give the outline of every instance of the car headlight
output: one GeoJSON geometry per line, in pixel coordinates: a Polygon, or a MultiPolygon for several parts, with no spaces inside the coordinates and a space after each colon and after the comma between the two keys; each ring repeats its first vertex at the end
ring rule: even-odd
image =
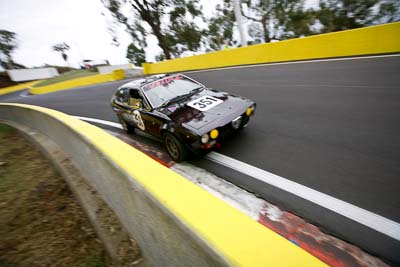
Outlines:
{"type": "Polygon", "coordinates": [[[217,129],[213,129],[210,133],[210,137],[213,139],[216,139],[218,137],[219,133],[217,129]]]}
{"type": "Polygon", "coordinates": [[[251,106],[247,108],[246,113],[247,116],[249,116],[253,114],[255,110],[255,105],[254,104],[252,105],[251,106]]]}
{"type": "Polygon", "coordinates": [[[209,141],[209,135],[207,134],[205,134],[201,136],[201,142],[205,144],[206,143],[209,141]]]}

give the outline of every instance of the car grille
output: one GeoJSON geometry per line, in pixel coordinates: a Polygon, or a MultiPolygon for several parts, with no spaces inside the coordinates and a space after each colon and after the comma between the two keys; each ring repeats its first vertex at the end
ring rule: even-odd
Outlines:
{"type": "MultiPolygon", "coordinates": [[[[225,125],[221,127],[217,128],[219,132],[218,140],[224,139],[226,137],[238,131],[232,127],[232,122],[230,122],[225,125]]],[[[241,120],[240,127],[241,127],[247,124],[249,120],[249,117],[244,113],[242,114],[241,115],[242,119],[241,120]]],[[[237,119],[236,117],[235,120],[237,119]]]]}

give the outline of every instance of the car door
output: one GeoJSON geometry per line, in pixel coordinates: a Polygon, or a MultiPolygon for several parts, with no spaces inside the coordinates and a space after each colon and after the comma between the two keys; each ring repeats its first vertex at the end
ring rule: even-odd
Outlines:
{"type": "Polygon", "coordinates": [[[162,124],[162,119],[153,113],[151,107],[144,98],[139,89],[130,89],[129,96],[130,96],[129,103],[129,109],[130,119],[133,124],[139,129],[148,133],[155,136],[159,136],[160,129],[162,124]]]}

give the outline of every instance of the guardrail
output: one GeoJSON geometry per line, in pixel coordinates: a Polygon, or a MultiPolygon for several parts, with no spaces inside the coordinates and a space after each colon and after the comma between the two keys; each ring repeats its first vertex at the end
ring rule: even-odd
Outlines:
{"type": "Polygon", "coordinates": [[[49,68],[44,68],[22,69],[18,69],[8,70],[6,71],[12,81],[20,82],[37,80],[50,78],[58,76],[59,74],[56,68],[52,67],[47,67],[49,68]]]}
{"type": "Polygon", "coordinates": [[[108,74],[99,74],[91,76],[73,79],[52,84],[38,87],[32,88],[28,91],[32,94],[44,94],[63,90],[72,89],[79,87],[108,82],[124,79],[125,77],[125,73],[122,69],[117,69],[108,74]]]}
{"type": "Polygon", "coordinates": [[[91,185],[95,187],[104,200],[114,211],[130,234],[137,240],[142,250],[145,262],[150,266],[325,266],[323,263],[284,238],[254,221],[250,218],[190,182],[137,150],[98,128],[60,112],[40,107],[20,104],[0,104],[0,120],[4,123],[19,124],[46,135],[70,156],[72,161],[91,185]]]}
{"type": "Polygon", "coordinates": [[[11,86],[4,88],[0,88],[0,96],[2,95],[11,93],[19,91],[26,89],[30,89],[33,86],[41,81],[42,80],[37,80],[39,81],[34,81],[26,83],[19,84],[17,85],[11,86]]]}
{"type": "Polygon", "coordinates": [[[278,62],[314,59],[376,54],[395,53],[400,53],[400,22],[332,33],[318,35],[282,41],[274,43],[261,44],[209,53],[201,55],[170,60],[152,64],[147,62],[143,64],[145,74],[166,73],[193,70],[217,68],[231,66],[255,64],[278,62]]]}

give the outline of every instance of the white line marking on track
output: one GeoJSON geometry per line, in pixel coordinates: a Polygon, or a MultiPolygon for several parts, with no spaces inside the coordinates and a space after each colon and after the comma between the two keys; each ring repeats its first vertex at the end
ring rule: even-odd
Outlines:
{"type": "Polygon", "coordinates": [[[348,218],[393,238],[400,241],[400,224],[391,220],[341,200],[315,190],[274,174],[268,172],[248,164],[229,157],[216,152],[211,152],[205,157],[210,160],[257,179],[263,182],[293,194],[318,205],[326,208],[348,218]]]}
{"type": "Polygon", "coordinates": [[[199,70],[187,71],[181,71],[184,73],[193,73],[200,72],[215,71],[219,71],[232,69],[245,68],[252,68],[266,66],[286,65],[291,64],[297,64],[314,63],[319,62],[340,61],[355,60],[370,59],[375,58],[396,57],[400,57],[400,54],[393,54],[389,55],[385,55],[367,56],[354,57],[338,58],[324,59],[306,60],[292,61],[288,62],[268,63],[252,65],[246,65],[238,66],[224,67],[212,69],[199,70]]]}
{"type": "Polygon", "coordinates": [[[81,120],[91,122],[97,123],[113,127],[121,129],[123,129],[123,128],[120,123],[117,123],[103,120],[91,118],[78,116],[72,116],[74,117],[81,120]]]}
{"type": "MultiPolygon", "coordinates": [[[[341,200],[315,190],[266,171],[248,164],[221,154],[216,152],[211,152],[206,155],[207,159],[227,167],[263,182],[290,193],[323,207],[343,216],[377,231],[390,237],[400,241],[400,224],[384,217],[361,208],[341,200]]],[[[76,118],[86,121],[98,123],[117,128],[122,129],[122,126],[118,123],[103,120],[84,117],[74,116],[76,118]]]]}
{"type": "Polygon", "coordinates": [[[19,95],[19,96],[24,97],[29,97],[30,95],[29,94],[29,90],[23,90],[19,95]]]}

